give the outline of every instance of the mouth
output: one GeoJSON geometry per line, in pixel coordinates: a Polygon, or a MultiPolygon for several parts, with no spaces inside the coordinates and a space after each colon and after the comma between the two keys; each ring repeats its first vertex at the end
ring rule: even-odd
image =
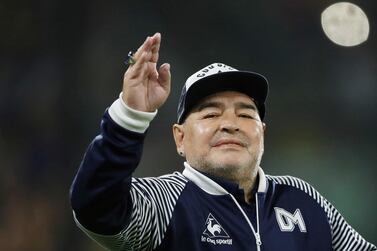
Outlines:
{"type": "Polygon", "coordinates": [[[245,144],[238,140],[232,139],[223,139],[218,141],[212,146],[215,147],[220,147],[224,146],[233,147],[244,147],[245,145],[245,144]]]}

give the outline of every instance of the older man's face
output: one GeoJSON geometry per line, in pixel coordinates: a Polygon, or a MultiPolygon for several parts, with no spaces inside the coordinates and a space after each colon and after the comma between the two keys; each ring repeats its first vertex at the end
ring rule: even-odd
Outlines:
{"type": "Polygon", "coordinates": [[[244,94],[237,92],[226,91],[214,94],[203,99],[190,113],[183,125],[174,125],[173,130],[178,151],[183,152],[189,164],[195,168],[202,171],[219,176],[235,180],[244,175],[249,175],[257,170],[263,153],[264,145],[264,131],[265,125],[261,121],[255,104],[250,97],[244,94]]]}

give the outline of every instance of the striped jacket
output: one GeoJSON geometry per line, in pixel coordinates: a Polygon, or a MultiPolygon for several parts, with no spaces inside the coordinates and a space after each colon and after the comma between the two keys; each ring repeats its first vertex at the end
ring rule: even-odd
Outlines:
{"type": "MultiPolygon", "coordinates": [[[[236,184],[201,173],[186,163],[184,171],[154,178],[133,178],[132,174],[140,161],[145,133],[137,127],[144,118],[134,111],[125,111],[113,104],[109,111],[105,113],[101,125],[101,133],[90,145],[73,182],[70,193],[74,217],[77,225],[91,238],[109,250],[162,250],[166,251],[239,250],[304,250],[308,251],[345,250],[376,250],[375,246],[363,239],[344,219],[334,207],[311,186],[300,179],[289,176],[266,176],[260,167],[258,174],[258,185],[255,189],[255,201],[251,204],[245,203],[243,192],[236,184]]],[[[145,120],[150,121],[153,116],[145,120]]]]}

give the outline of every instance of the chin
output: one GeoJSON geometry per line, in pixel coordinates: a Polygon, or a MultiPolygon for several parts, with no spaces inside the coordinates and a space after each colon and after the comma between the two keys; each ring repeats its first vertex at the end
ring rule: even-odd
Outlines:
{"type": "Polygon", "coordinates": [[[246,161],[248,158],[249,160],[249,156],[242,152],[229,150],[230,151],[222,151],[215,154],[213,159],[221,160],[222,162],[231,163],[238,163],[246,161]]]}
{"type": "Polygon", "coordinates": [[[213,161],[214,165],[214,167],[223,168],[229,169],[230,168],[234,168],[232,169],[243,167],[248,165],[246,164],[251,162],[246,161],[242,161],[242,159],[238,157],[230,156],[222,156],[218,158],[217,158],[213,161]]]}

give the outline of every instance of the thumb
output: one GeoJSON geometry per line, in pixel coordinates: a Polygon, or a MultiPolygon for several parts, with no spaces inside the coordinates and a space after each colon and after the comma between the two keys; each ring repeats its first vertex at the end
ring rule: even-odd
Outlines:
{"type": "Polygon", "coordinates": [[[171,76],[170,69],[170,65],[171,64],[165,63],[164,64],[160,66],[158,73],[159,73],[159,82],[161,86],[165,89],[170,90],[171,76]]]}

